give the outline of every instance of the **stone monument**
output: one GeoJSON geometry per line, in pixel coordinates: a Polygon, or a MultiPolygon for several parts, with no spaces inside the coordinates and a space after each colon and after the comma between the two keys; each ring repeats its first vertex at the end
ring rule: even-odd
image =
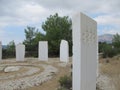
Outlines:
{"type": "Polygon", "coordinates": [[[25,45],[21,44],[17,44],[19,45],[16,45],[16,61],[24,61],[25,55],[25,45]]]}
{"type": "Polygon", "coordinates": [[[98,53],[97,46],[98,48],[97,43],[97,25],[96,21],[95,21],[82,13],[78,13],[74,15],[72,19],[73,29],[72,33],[73,35],[73,89],[71,90],[96,90],[96,82],[97,72],[96,74],[97,70],[97,61],[98,63],[97,58],[98,53]]]}
{"type": "Polygon", "coordinates": [[[2,60],[2,43],[0,41],[0,60],[2,60]]]}
{"type": "Polygon", "coordinates": [[[62,62],[66,62],[67,63],[69,59],[69,49],[68,42],[65,40],[61,40],[60,47],[60,61],[62,62]]]}
{"type": "Polygon", "coordinates": [[[40,41],[39,44],[39,53],[38,57],[39,55],[39,60],[42,61],[48,61],[48,42],[46,41],[40,41]]]}

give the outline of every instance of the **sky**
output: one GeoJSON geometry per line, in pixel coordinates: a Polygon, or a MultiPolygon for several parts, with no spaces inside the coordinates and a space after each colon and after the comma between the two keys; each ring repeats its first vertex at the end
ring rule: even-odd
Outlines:
{"type": "Polygon", "coordinates": [[[0,40],[4,46],[5,45],[7,44],[11,41],[14,40],[16,44],[21,43],[25,40],[25,36],[24,29],[28,26],[30,26],[38,28],[40,32],[44,33],[44,32],[41,27],[42,23],[45,22],[46,18],[50,16],[51,15],[55,15],[53,14],[57,13],[61,16],[68,16],[71,18],[74,13],[79,12],[81,12],[92,18],[96,21],[97,21],[98,26],[97,31],[98,29],[98,35],[107,34],[114,34],[119,33],[120,35],[120,0],[0,0],[0,40]]]}

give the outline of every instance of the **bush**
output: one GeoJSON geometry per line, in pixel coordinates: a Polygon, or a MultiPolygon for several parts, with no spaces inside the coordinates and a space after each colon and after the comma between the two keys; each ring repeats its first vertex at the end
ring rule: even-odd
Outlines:
{"type": "Polygon", "coordinates": [[[118,49],[113,48],[115,49],[110,48],[109,51],[107,51],[103,52],[103,58],[112,57],[117,55],[118,53],[118,49]]]}
{"type": "MultiPolygon", "coordinates": [[[[72,77],[70,76],[66,76],[66,75],[62,77],[59,79],[60,86],[63,87],[61,88],[65,88],[69,90],[72,88],[72,77]]],[[[63,90],[65,89],[61,89],[63,90]]],[[[59,88],[59,90],[60,90],[60,89],[59,88]]]]}
{"type": "Polygon", "coordinates": [[[7,49],[2,49],[2,57],[3,59],[10,58],[15,58],[15,50],[11,51],[10,51],[7,49]]]}
{"type": "Polygon", "coordinates": [[[116,48],[111,44],[110,44],[103,42],[104,43],[99,43],[99,53],[103,53],[103,58],[112,57],[118,55],[120,52],[120,48],[116,48]]]}

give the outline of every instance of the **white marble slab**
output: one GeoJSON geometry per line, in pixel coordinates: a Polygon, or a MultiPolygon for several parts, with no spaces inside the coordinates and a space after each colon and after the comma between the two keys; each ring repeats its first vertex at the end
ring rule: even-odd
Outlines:
{"type": "Polygon", "coordinates": [[[96,90],[96,80],[97,72],[96,74],[97,70],[97,54],[98,56],[97,51],[98,53],[97,46],[97,23],[92,19],[82,13],[77,13],[73,16],[72,20],[73,34],[73,90],[96,90]]]}
{"type": "Polygon", "coordinates": [[[2,60],[2,42],[0,42],[0,60],[2,60]]]}
{"type": "Polygon", "coordinates": [[[25,55],[25,45],[21,44],[17,44],[19,45],[16,45],[16,61],[24,61],[25,55]]]}
{"type": "Polygon", "coordinates": [[[46,41],[40,41],[39,44],[39,53],[38,57],[40,61],[48,61],[48,42],[46,41]]]}
{"type": "Polygon", "coordinates": [[[60,61],[62,62],[66,62],[66,64],[69,60],[69,49],[68,42],[65,40],[61,40],[60,47],[60,61]]]}

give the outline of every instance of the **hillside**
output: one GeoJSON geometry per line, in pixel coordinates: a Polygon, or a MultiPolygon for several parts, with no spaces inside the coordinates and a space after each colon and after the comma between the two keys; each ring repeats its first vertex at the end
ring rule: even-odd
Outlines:
{"type": "Polygon", "coordinates": [[[98,36],[98,40],[99,42],[103,42],[112,43],[113,35],[111,34],[105,34],[98,36]]]}

